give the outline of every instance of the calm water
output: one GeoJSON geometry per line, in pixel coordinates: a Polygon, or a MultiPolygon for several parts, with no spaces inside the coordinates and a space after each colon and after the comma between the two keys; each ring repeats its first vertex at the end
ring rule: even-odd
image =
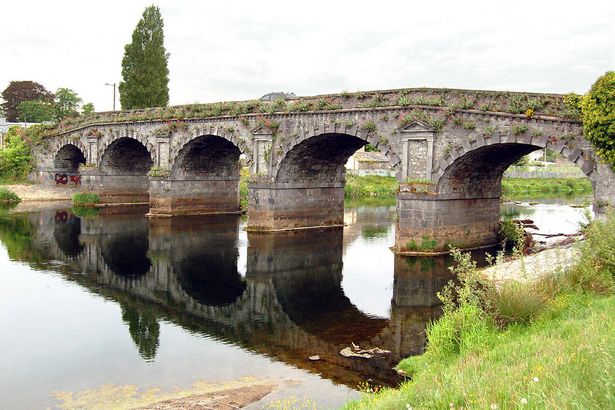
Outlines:
{"type": "MultiPolygon", "coordinates": [[[[146,219],[143,209],[109,209],[94,215],[78,217],[68,208],[51,208],[33,212],[0,212],[0,329],[0,408],[45,408],[60,403],[50,394],[55,391],[80,391],[108,384],[172,387],[187,386],[198,380],[223,381],[250,375],[282,381],[283,388],[266,397],[269,402],[288,396],[311,399],[324,407],[338,406],[356,395],[355,387],[363,381],[392,385],[399,381],[391,368],[404,356],[422,353],[425,342],[424,327],[441,313],[435,293],[448,282],[450,258],[396,258],[388,248],[394,243],[395,207],[347,207],[345,228],[274,234],[246,234],[244,218],[231,216],[146,219]],[[393,351],[387,359],[345,359],[338,352],[353,342],[367,348],[376,346],[393,351]],[[309,355],[321,355],[321,361],[308,361],[309,355]]],[[[574,231],[583,211],[562,205],[503,204],[503,213],[533,218],[541,229],[563,231],[565,220],[574,231]]]]}

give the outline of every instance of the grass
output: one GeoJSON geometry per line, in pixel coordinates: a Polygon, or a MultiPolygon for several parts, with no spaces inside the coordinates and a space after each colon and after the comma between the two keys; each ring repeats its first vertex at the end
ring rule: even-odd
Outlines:
{"type": "Polygon", "coordinates": [[[15,204],[20,202],[21,198],[16,194],[12,191],[6,188],[2,187],[0,187],[0,204],[15,204]]]}
{"type": "Polygon", "coordinates": [[[97,204],[101,201],[98,195],[94,193],[81,193],[77,193],[73,195],[72,199],[74,205],[79,206],[85,206],[97,204]]]}
{"type": "Polygon", "coordinates": [[[508,282],[497,286],[479,275],[469,255],[456,252],[457,266],[454,270],[460,281],[459,285],[450,285],[439,295],[443,303],[444,315],[427,328],[428,345],[423,355],[406,358],[397,366],[413,378],[398,389],[386,389],[375,394],[365,394],[361,400],[346,404],[347,409],[374,408],[392,409],[407,408],[574,408],[615,408],[615,283],[615,212],[611,212],[605,221],[592,223],[587,230],[587,241],[582,245],[580,262],[569,271],[547,273],[535,283],[508,282]]]}
{"type": "Polygon", "coordinates": [[[395,177],[377,176],[359,176],[351,174],[346,174],[345,197],[350,199],[373,198],[390,198],[395,197],[398,187],[398,182],[395,177]]]}
{"type": "Polygon", "coordinates": [[[586,178],[513,178],[505,178],[502,182],[502,194],[507,195],[531,194],[540,193],[591,193],[592,189],[591,182],[586,178]]]}
{"type": "Polygon", "coordinates": [[[248,183],[250,175],[249,168],[243,167],[240,172],[240,184],[239,188],[240,192],[240,209],[243,211],[247,211],[248,203],[248,195],[249,191],[248,187],[248,183]]]}
{"type": "MultiPolygon", "coordinates": [[[[508,179],[504,178],[502,184],[502,191],[504,196],[511,197],[522,195],[577,194],[591,194],[592,190],[591,182],[587,178],[521,179],[508,179]]],[[[395,177],[375,176],[360,176],[351,174],[347,174],[346,178],[345,193],[345,197],[351,199],[376,198],[395,198],[398,187],[398,183],[395,177]]]]}

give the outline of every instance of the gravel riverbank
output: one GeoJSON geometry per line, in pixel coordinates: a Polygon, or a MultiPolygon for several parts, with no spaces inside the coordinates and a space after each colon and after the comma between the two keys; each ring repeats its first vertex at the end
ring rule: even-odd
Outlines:
{"type": "Polygon", "coordinates": [[[2,186],[12,191],[21,198],[22,202],[36,202],[59,201],[70,201],[73,194],[74,194],[80,191],[78,189],[62,187],[63,188],[33,184],[11,184],[2,186]]]}

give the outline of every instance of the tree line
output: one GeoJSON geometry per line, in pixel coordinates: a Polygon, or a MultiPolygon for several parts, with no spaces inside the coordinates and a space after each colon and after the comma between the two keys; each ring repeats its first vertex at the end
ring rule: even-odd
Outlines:
{"type": "Polygon", "coordinates": [[[55,93],[51,93],[42,85],[34,81],[11,81],[1,94],[4,102],[0,105],[5,118],[10,122],[43,122],[58,121],[68,116],[78,116],[80,112],[86,114],[94,111],[94,107],[92,103],[88,103],[81,105],[82,100],[74,90],[67,88],[58,88],[55,93]]]}

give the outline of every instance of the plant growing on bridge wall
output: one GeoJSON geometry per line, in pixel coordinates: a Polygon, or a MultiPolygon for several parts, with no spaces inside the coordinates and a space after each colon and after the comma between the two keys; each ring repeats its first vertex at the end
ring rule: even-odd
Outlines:
{"type": "Polygon", "coordinates": [[[609,71],[597,80],[592,86],[590,90],[582,99],[580,104],[581,106],[585,137],[596,147],[596,152],[611,168],[615,170],[615,71],[609,71]]]}
{"type": "Polygon", "coordinates": [[[518,136],[524,134],[528,131],[529,127],[527,125],[523,124],[517,124],[519,125],[515,125],[512,127],[512,131],[513,135],[518,136]]]}
{"type": "Polygon", "coordinates": [[[562,115],[567,118],[577,119],[582,117],[580,102],[581,103],[582,96],[575,93],[571,93],[564,95],[563,100],[565,109],[562,115]]]}
{"type": "Polygon", "coordinates": [[[361,129],[367,132],[368,133],[373,133],[375,132],[377,127],[374,121],[368,121],[363,124],[362,123],[361,129]]]}
{"type": "Polygon", "coordinates": [[[122,63],[122,73],[123,81],[119,83],[120,101],[123,109],[130,109],[163,106],[167,106],[169,99],[169,90],[168,85],[169,79],[168,60],[169,56],[164,46],[163,22],[158,6],[149,6],[145,10],[132,35],[132,41],[125,46],[125,51],[122,63]]]}
{"type": "Polygon", "coordinates": [[[171,171],[165,168],[164,168],[156,166],[150,169],[148,173],[148,176],[153,177],[161,177],[163,178],[168,177],[171,175],[171,171]]]}

